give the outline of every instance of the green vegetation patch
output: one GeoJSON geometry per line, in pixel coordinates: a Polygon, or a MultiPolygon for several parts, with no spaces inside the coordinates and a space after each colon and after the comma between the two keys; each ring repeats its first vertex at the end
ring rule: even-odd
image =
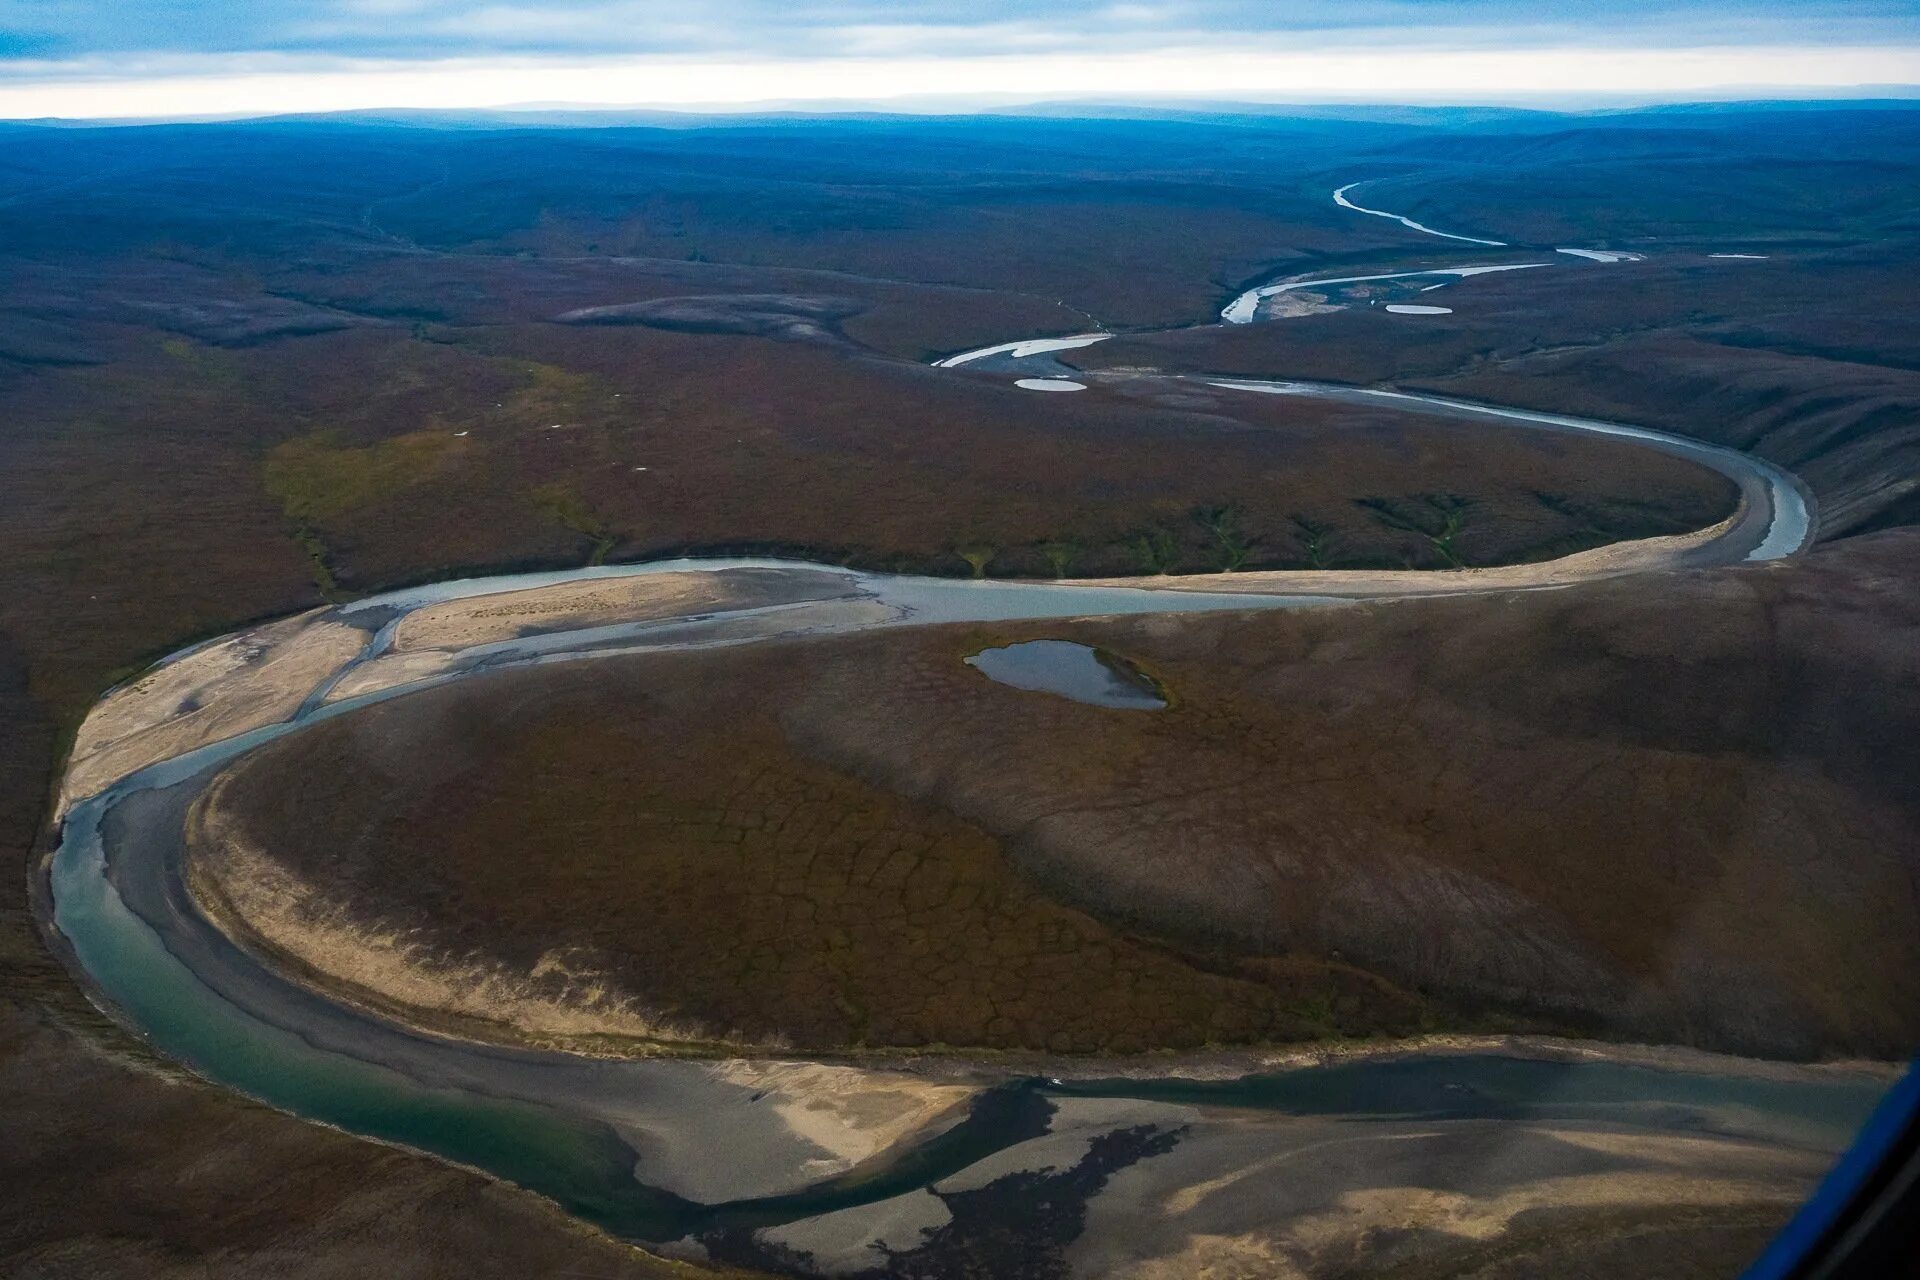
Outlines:
{"type": "Polygon", "coordinates": [[[593,510],[578,492],[563,482],[556,481],[539,486],[529,493],[529,499],[535,507],[564,527],[586,538],[590,545],[587,564],[597,565],[603,562],[607,554],[618,542],[619,536],[605,519],[593,510]]]}
{"type": "Polygon", "coordinates": [[[336,434],[323,430],[278,444],[266,458],[264,482],[292,520],[306,526],[397,495],[438,471],[456,444],[455,438],[443,431],[414,432],[364,446],[339,445],[336,434]]]}

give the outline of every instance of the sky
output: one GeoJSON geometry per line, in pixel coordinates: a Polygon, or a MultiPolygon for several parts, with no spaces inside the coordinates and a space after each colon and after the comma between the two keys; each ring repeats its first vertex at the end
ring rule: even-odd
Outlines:
{"type": "Polygon", "coordinates": [[[1643,100],[1852,91],[1857,86],[1920,85],[1920,0],[1692,0],[907,0],[60,0],[0,0],[0,118],[231,115],[400,107],[635,106],[702,109],[853,104],[992,105],[1061,99],[1263,101],[1485,102],[1620,97],[1643,100]]]}

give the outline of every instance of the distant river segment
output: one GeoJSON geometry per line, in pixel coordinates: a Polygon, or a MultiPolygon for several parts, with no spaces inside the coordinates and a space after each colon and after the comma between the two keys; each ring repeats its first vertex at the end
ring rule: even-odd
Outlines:
{"type": "Polygon", "coordinates": [[[1395,221],[1411,229],[1425,234],[1450,240],[1493,247],[1504,247],[1506,242],[1469,236],[1438,230],[1416,221],[1404,215],[1362,206],[1348,199],[1346,193],[1363,184],[1356,181],[1333,191],[1333,200],[1342,207],[1357,212],[1395,221]]]}

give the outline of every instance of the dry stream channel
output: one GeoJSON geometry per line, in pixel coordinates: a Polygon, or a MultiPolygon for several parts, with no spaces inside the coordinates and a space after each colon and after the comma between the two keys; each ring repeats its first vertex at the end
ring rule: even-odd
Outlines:
{"type": "MultiPolygon", "coordinates": [[[[1515,1177],[1608,1176],[1634,1142],[1687,1141],[1719,1153],[1699,1168],[1789,1201],[1833,1157],[1886,1086],[1885,1073],[1759,1063],[1680,1051],[1462,1045],[1318,1060],[1262,1055],[1095,1063],[927,1060],[871,1065],[601,1058],[465,1042],[417,1030],[324,997],[243,949],[206,918],[185,885],[183,827],[191,803],[229,762],[268,741],[383,700],[505,666],[950,622],[1337,605],[1342,599],[1548,587],[1593,576],[1793,555],[1811,539],[1812,511],[1793,476],[1748,455],[1634,427],[1392,392],[1299,383],[1215,380],[1217,390],[1370,401],[1494,426],[1621,436],[1710,465],[1740,486],[1740,510],[1714,529],[1507,571],[1245,574],[1134,585],[969,581],[891,576],[791,561],[698,559],[461,581],[396,591],[185,651],[96,707],[69,769],[60,842],[43,869],[55,940],[104,1006],[165,1054],[209,1079],[318,1122],[435,1153],[526,1187],[619,1236],[696,1255],[826,1274],[884,1267],[915,1251],[962,1248],[968,1230],[1018,1221],[1060,1245],[1033,1205],[1085,1215],[1067,1247],[1073,1270],[1093,1274],[1179,1253],[1191,1237],[1230,1239],[1284,1227],[1285,1196],[1324,1176],[1313,1152],[1393,1137],[1428,1142],[1440,1168],[1462,1159],[1449,1144],[1504,1126],[1515,1177]],[[424,657],[393,652],[403,623],[460,602],[653,576],[720,585],[729,603],[636,621],[597,616],[445,643],[424,657]],[[182,729],[324,628],[335,647],[273,700],[210,731],[182,729]],[[242,654],[187,698],[141,712],[141,688],[215,661],[223,647],[242,654]],[[137,724],[89,755],[90,730],[133,705],[137,724]],[[1226,1178],[1255,1196],[1188,1192],[1226,1178]]],[[[1016,646],[975,657],[985,675],[1144,710],[1163,703],[1092,653],[1016,646]]],[[[1009,376],[1060,347],[1033,342],[946,363],[1009,376]]],[[[1330,1178],[1403,1186],[1418,1175],[1378,1160],[1330,1178]]]]}

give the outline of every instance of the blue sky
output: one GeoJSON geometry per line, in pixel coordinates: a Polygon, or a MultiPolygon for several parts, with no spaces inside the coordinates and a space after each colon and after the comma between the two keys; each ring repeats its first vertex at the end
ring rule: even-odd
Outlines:
{"type": "Polygon", "coordinates": [[[359,106],[480,106],[564,102],[673,106],[933,96],[942,99],[1229,96],[1257,99],[1490,100],[1548,93],[1683,98],[1723,90],[1920,82],[1920,0],[1774,0],[1770,3],[1650,0],[918,0],[172,0],[0,0],[0,115],[259,111],[359,106]]]}

